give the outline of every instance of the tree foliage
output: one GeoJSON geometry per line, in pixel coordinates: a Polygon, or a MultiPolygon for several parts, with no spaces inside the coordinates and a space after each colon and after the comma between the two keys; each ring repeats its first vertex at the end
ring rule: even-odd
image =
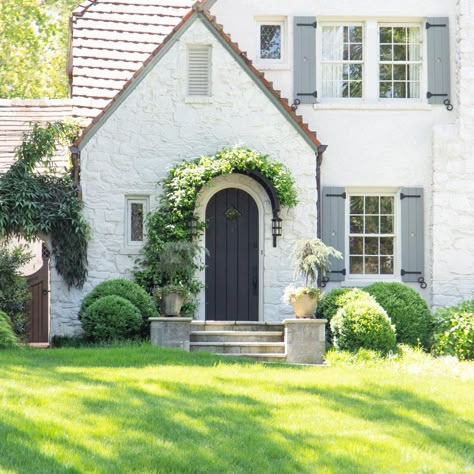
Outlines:
{"type": "Polygon", "coordinates": [[[30,132],[26,132],[23,143],[17,150],[17,160],[6,173],[0,176],[0,239],[15,236],[20,236],[30,240],[39,236],[50,235],[52,242],[52,254],[55,258],[56,269],[69,286],[83,286],[87,273],[87,246],[89,235],[89,229],[82,215],[82,203],[79,199],[72,179],[69,173],[56,169],[52,161],[56,148],[60,144],[70,144],[78,132],[77,126],[71,123],[55,122],[43,127],[35,124],[30,132]]]}
{"type": "Polygon", "coordinates": [[[81,0],[0,0],[0,98],[58,98],[67,97],[68,92],[67,70],[66,72],[68,41],[68,20],[74,7],[79,4],[81,0]]]}

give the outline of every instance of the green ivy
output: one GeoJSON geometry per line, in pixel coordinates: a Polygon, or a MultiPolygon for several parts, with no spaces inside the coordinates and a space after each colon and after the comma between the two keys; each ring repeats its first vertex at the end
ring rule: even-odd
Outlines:
{"type": "MultiPolygon", "coordinates": [[[[219,150],[212,156],[202,156],[194,160],[181,162],[170,170],[166,178],[161,182],[162,190],[159,209],[149,214],[147,222],[147,241],[144,248],[144,258],[142,262],[142,270],[135,273],[136,280],[144,287],[150,291],[162,283],[156,267],[162,249],[165,242],[173,242],[186,240],[190,241],[191,237],[188,225],[190,219],[194,214],[196,203],[200,190],[214,178],[240,171],[258,171],[272,182],[282,206],[287,207],[294,207],[297,203],[297,194],[294,180],[288,168],[282,164],[271,160],[268,155],[263,155],[251,149],[237,147],[219,150]]],[[[193,279],[189,279],[187,283],[191,293],[196,294],[200,288],[200,283],[193,279]]],[[[197,222],[198,230],[203,233],[205,227],[204,222],[197,222]]]]}
{"type": "Polygon", "coordinates": [[[20,236],[30,240],[43,235],[50,235],[52,242],[52,253],[55,258],[57,271],[69,286],[83,287],[87,274],[87,245],[89,237],[89,229],[82,215],[82,204],[78,197],[72,178],[68,172],[55,167],[53,160],[58,145],[69,145],[77,135],[79,126],[70,122],[54,122],[42,127],[36,124],[24,135],[23,142],[16,151],[17,160],[6,173],[0,176],[0,238],[7,238],[13,236],[20,236]]]}

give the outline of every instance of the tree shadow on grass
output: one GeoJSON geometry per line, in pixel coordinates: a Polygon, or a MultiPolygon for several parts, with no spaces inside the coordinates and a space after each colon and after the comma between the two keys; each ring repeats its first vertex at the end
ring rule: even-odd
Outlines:
{"type": "MultiPolygon", "coordinates": [[[[56,370],[54,366],[35,367],[25,381],[25,387],[17,386],[15,394],[26,407],[45,403],[38,394],[36,399],[29,382],[33,385],[40,384],[45,388],[69,386],[69,391],[60,397],[62,403],[55,405],[53,401],[43,409],[52,411],[49,418],[38,419],[21,410],[3,410],[0,425],[0,430],[8,441],[1,448],[12,455],[0,457],[0,469],[22,472],[201,472],[290,473],[309,472],[308,466],[324,456],[323,450],[308,443],[303,434],[295,434],[280,427],[273,426],[275,405],[246,394],[234,393],[235,386],[220,384],[214,387],[195,381],[172,381],[155,377],[143,380],[139,379],[111,381],[86,373],[66,373],[56,370]],[[69,465],[58,459],[54,452],[70,453],[69,465]],[[45,454],[45,437],[50,446],[45,454]],[[308,464],[308,455],[314,460],[308,464]]],[[[339,454],[331,459],[348,472],[361,472],[362,466],[348,454],[339,454]]]]}
{"type": "MultiPolygon", "coordinates": [[[[300,386],[286,387],[290,391],[315,396],[317,400],[324,400],[324,406],[359,419],[364,422],[372,423],[391,437],[398,438],[402,443],[420,446],[434,445],[441,457],[448,461],[454,461],[461,465],[470,466],[474,470],[474,423],[460,417],[440,404],[419,395],[411,391],[379,385],[372,383],[367,383],[363,389],[351,386],[321,387],[312,387],[300,386]]],[[[395,444],[392,449],[396,450],[399,447],[395,444]]]]}

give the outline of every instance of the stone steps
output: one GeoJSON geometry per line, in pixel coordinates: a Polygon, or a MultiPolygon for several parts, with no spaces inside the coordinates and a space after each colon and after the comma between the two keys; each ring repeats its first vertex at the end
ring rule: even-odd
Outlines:
{"type": "Polygon", "coordinates": [[[238,341],[241,339],[247,342],[281,342],[283,334],[282,331],[192,331],[190,334],[191,342],[227,342],[238,341]]]}
{"type": "Polygon", "coordinates": [[[226,354],[240,354],[244,353],[249,354],[262,354],[273,353],[284,354],[285,350],[285,346],[284,342],[249,342],[241,340],[235,342],[190,342],[190,350],[196,352],[202,351],[226,354]]]}
{"type": "Polygon", "coordinates": [[[219,355],[245,357],[253,358],[262,361],[286,361],[283,325],[279,323],[261,323],[257,322],[193,321],[191,325],[190,342],[190,351],[197,352],[211,352],[219,355]]]}

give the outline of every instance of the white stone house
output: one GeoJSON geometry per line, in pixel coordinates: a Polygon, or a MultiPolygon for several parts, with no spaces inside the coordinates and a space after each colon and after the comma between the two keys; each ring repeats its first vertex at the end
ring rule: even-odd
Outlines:
{"type": "MultiPolygon", "coordinates": [[[[261,321],[280,321],[292,313],[281,301],[283,290],[293,279],[288,253],[295,239],[317,236],[344,252],[344,260],[335,264],[326,286],[362,286],[374,281],[400,281],[417,289],[431,305],[445,305],[474,296],[474,163],[471,150],[474,138],[474,74],[474,10],[467,0],[440,0],[381,2],[370,0],[328,2],[296,0],[214,0],[191,9],[191,2],[165,2],[176,10],[165,22],[159,12],[134,6],[113,14],[98,1],[88,1],[74,13],[70,74],[75,114],[93,119],[73,149],[80,155],[82,196],[93,235],[89,250],[89,279],[82,290],[68,288],[51,267],[51,334],[71,334],[80,330],[77,312],[83,295],[104,279],[130,276],[144,236],[131,233],[141,213],[155,208],[160,191],[157,184],[174,164],[236,145],[249,147],[287,165],[296,179],[300,203],[294,209],[282,209],[283,235],[274,248],[271,228],[272,206],[268,193],[254,176],[232,175],[217,178],[201,192],[196,213],[202,220],[217,205],[248,203],[254,251],[247,279],[254,309],[251,317],[261,321]],[[133,16],[154,18],[139,26],[133,16]],[[219,27],[203,6],[224,26],[219,27]]],[[[209,318],[210,295],[202,291],[197,319],[209,318]]],[[[228,273],[226,263],[219,263],[221,274],[228,273]]],[[[155,0],[153,9],[168,8],[155,0]]],[[[230,317],[249,319],[248,315],[237,313],[230,317]]],[[[229,278],[226,289],[236,284],[229,278]]],[[[200,276],[205,283],[207,270],[200,276]]]]}

